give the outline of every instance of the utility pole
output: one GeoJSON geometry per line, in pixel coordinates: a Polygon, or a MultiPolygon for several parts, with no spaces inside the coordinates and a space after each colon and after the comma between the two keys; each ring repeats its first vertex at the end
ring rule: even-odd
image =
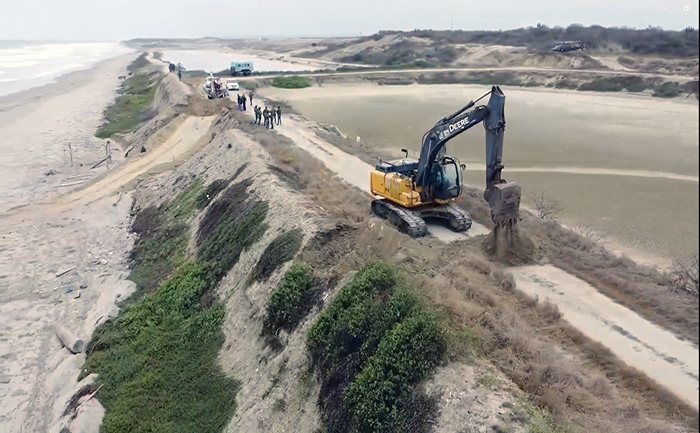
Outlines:
{"type": "Polygon", "coordinates": [[[450,30],[453,31],[453,18],[451,21],[451,26],[450,30]]]}

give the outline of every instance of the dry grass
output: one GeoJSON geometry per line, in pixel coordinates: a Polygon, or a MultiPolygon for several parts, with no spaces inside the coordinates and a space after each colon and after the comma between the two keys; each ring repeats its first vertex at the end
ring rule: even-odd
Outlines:
{"type": "MultiPolygon", "coordinates": [[[[601,238],[585,226],[567,230],[553,220],[543,220],[527,213],[521,211],[520,232],[534,242],[540,253],[548,258],[550,263],[585,281],[607,296],[658,325],[673,332],[678,337],[698,344],[699,340],[700,324],[697,292],[681,289],[672,283],[674,275],[667,275],[651,267],[637,264],[629,258],[616,256],[595,242],[601,238]]],[[[458,203],[470,212],[474,220],[490,225],[487,203],[483,199],[480,191],[468,187],[458,203]]],[[[686,277],[692,274],[692,266],[686,266],[686,277]]],[[[692,282],[692,277],[684,279],[692,282]]]]}
{"type": "Polygon", "coordinates": [[[239,120],[238,127],[247,133],[267,150],[275,161],[273,171],[285,182],[308,195],[318,205],[317,210],[329,216],[335,221],[350,224],[355,224],[366,220],[370,214],[369,203],[364,195],[355,193],[348,188],[338,179],[319,161],[311,155],[296,147],[290,139],[273,131],[265,129],[258,125],[252,125],[247,117],[241,113],[232,112],[239,120]]]}
{"type": "MultiPolygon", "coordinates": [[[[445,316],[454,328],[450,351],[450,358],[467,362],[475,357],[486,357],[523,390],[536,405],[551,412],[556,420],[573,432],[603,431],[613,433],[698,431],[698,415],[642,374],[618,361],[607,349],[587,338],[564,322],[556,305],[538,302],[515,289],[513,280],[483,254],[481,241],[473,240],[449,246],[424,240],[420,242],[370,223],[367,196],[345,187],[318,161],[277,134],[241,122],[240,127],[263,145],[273,157],[277,171],[294,180],[297,187],[331,223],[306,245],[300,256],[330,287],[349,273],[375,260],[391,260],[403,269],[432,308],[445,316]]],[[[523,220],[522,228],[554,263],[562,267],[568,264],[590,278],[608,276],[607,283],[626,277],[631,278],[627,293],[620,287],[609,289],[629,302],[656,299],[669,315],[678,305],[675,300],[664,300],[641,282],[654,283],[656,291],[660,286],[659,274],[636,268],[629,261],[602,256],[594,243],[551,222],[544,222],[533,217],[523,220]]],[[[475,220],[488,221],[488,207],[478,190],[468,190],[460,203],[470,210],[475,220]]],[[[661,312],[656,319],[665,318],[661,312]]]]}
{"type": "Polygon", "coordinates": [[[498,266],[475,252],[477,245],[475,241],[471,246],[465,244],[445,248],[440,256],[423,263],[420,268],[406,268],[420,285],[420,290],[434,307],[448,316],[459,325],[474,329],[480,337],[481,344],[475,347],[454,350],[458,352],[476,352],[471,356],[485,356],[504,373],[539,406],[549,409],[558,420],[571,426],[570,431],[642,432],[649,431],[667,432],[682,431],[697,431],[697,414],[673,396],[640,373],[619,361],[604,347],[590,340],[561,320],[561,314],[555,305],[539,302],[516,290],[511,278],[500,270],[498,266]],[[421,268],[428,268],[432,274],[425,275],[421,268]],[[631,420],[629,413],[637,414],[631,420]]]}

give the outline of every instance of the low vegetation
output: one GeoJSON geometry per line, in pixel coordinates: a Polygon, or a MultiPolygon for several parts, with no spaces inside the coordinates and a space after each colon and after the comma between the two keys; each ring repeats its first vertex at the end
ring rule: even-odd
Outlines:
{"type": "Polygon", "coordinates": [[[96,330],[86,352],[88,358],[81,376],[98,372],[99,398],[106,410],[103,422],[104,433],[182,431],[220,431],[228,421],[235,407],[235,397],[238,387],[236,381],[223,374],[216,357],[224,339],[221,327],[224,317],[223,307],[217,303],[205,307],[199,300],[212,287],[205,268],[199,262],[188,262],[180,267],[176,273],[162,284],[158,291],[146,295],[125,308],[116,319],[110,320],[96,330]]]}
{"type": "Polygon", "coordinates": [[[212,279],[218,281],[238,260],[242,251],[257,242],[268,228],[265,222],[269,205],[264,201],[248,201],[247,188],[252,184],[252,180],[247,179],[232,185],[223,192],[218,200],[210,206],[202,219],[197,235],[197,243],[200,248],[199,257],[206,265],[212,279]]]}
{"type": "Polygon", "coordinates": [[[267,305],[264,328],[273,333],[282,328],[288,332],[293,331],[301,321],[311,310],[318,299],[319,292],[316,288],[317,284],[310,270],[304,264],[295,264],[287,271],[282,280],[272,293],[267,305]]]}
{"type": "Polygon", "coordinates": [[[325,431],[338,432],[372,431],[377,432],[419,432],[425,430],[435,413],[424,408],[431,405],[430,399],[422,395],[415,385],[426,378],[443,359],[446,349],[445,338],[435,316],[427,312],[409,289],[402,287],[395,271],[388,264],[376,263],[361,270],[352,281],[342,288],[335,299],[322,313],[307,334],[307,346],[321,382],[319,401],[325,431]]]}
{"type": "Polygon", "coordinates": [[[273,239],[263,252],[261,256],[249,275],[246,283],[251,284],[256,281],[267,281],[270,276],[285,263],[294,258],[294,257],[301,247],[303,239],[303,232],[299,227],[285,232],[273,239]]]}
{"type": "Polygon", "coordinates": [[[588,48],[600,51],[624,50],[636,54],[653,54],[665,56],[690,57],[697,57],[699,53],[699,34],[697,29],[687,28],[681,31],[667,30],[651,27],[640,29],[605,27],[597,25],[585,26],[574,24],[567,27],[549,27],[541,23],[536,26],[502,31],[462,31],[416,30],[407,32],[397,31],[386,31],[360,39],[356,43],[374,39],[378,40],[387,35],[394,35],[430,39],[435,46],[444,46],[450,44],[475,44],[516,46],[541,49],[546,48],[557,42],[567,40],[579,40],[585,42],[588,48]]]}
{"type": "Polygon", "coordinates": [[[216,359],[225,338],[221,329],[225,315],[223,305],[216,300],[213,289],[217,282],[238,260],[242,250],[251,246],[264,234],[267,202],[249,200],[246,191],[250,183],[245,180],[227,187],[208,209],[199,227],[199,252],[196,257],[186,257],[185,251],[190,235],[189,227],[195,214],[217,195],[213,193],[225,186],[220,182],[205,187],[202,181],[195,179],[173,201],[139,211],[132,227],[139,237],[133,253],[134,263],[132,271],[139,288],[126,304],[118,316],[98,327],[86,349],[87,360],[80,377],[97,372],[98,397],[106,410],[103,425],[104,432],[221,431],[235,411],[235,397],[239,387],[237,381],[225,375],[216,359]]]}
{"type": "Polygon", "coordinates": [[[148,73],[142,72],[142,68],[149,63],[144,53],[126,68],[134,74],[126,79],[117,91],[118,95],[114,102],[103,111],[104,121],[97,129],[95,135],[99,138],[108,138],[118,133],[134,132],[141,124],[154,116],[153,111],[149,109],[154,97],[157,84],[162,75],[156,72],[148,73]]]}
{"type": "Polygon", "coordinates": [[[306,88],[311,86],[311,81],[307,77],[295,76],[284,76],[280,77],[276,77],[272,80],[271,84],[273,87],[289,89],[297,89],[306,88]]]}
{"type": "Polygon", "coordinates": [[[132,224],[132,230],[137,236],[135,244],[130,254],[130,278],[136,285],[137,289],[136,296],[155,291],[161,283],[169,277],[185,260],[185,252],[189,236],[189,222],[195,213],[197,198],[202,192],[204,184],[201,180],[193,180],[172,202],[165,202],[159,206],[150,206],[137,213],[132,224]]]}
{"type": "Polygon", "coordinates": [[[132,62],[127,66],[127,71],[131,73],[135,73],[149,64],[148,57],[148,52],[144,52],[140,55],[132,62]]]}

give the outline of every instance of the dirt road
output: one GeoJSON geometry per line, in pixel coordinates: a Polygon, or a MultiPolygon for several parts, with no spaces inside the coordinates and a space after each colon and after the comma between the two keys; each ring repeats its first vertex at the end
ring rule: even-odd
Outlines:
{"type": "MultiPolygon", "coordinates": [[[[671,79],[683,83],[697,79],[699,77],[678,75],[670,75],[636,72],[632,72],[617,70],[581,69],[539,68],[533,67],[506,67],[494,68],[484,67],[482,68],[438,68],[373,70],[369,70],[342,72],[329,72],[307,73],[293,74],[300,76],[313,77],[343,75],[347,75],[394,74],[426,73],[443,72],[501,72],[546,73],[571,74],[602,75],[607,75],[616,76],[621,75],[636,76],[648,78],[660,78],[671,79]]],[[[262,79],[269,78],[269,76],[252,76],[247,78],[254,79],[262,79]]]]}
{"type": "Polygon", "coordinates": [[[614,302],[583,281],[555,267],[548,266],[529,266],[508,269],[514,278],[519,289],[542,300],[546,299],[557,305],[563,316],[569,323],[590,338],[603,344],[624,362],[644,372],[658,383],[672,391],[696,409],[699,407],[699,372],[698,349],[691,344],[677,339],[672,333],[660,328],[645,320],[632,311],[614,302]]]}
{"type": "MultiPolygon", "coordinates": [[[[627,364],[640,370],[695,408],[698,409],[698,349],[678,339],[672,334],[643,319],[632,311],[614,302],[583,281],[553,266],[546,265],[510,268],[506,270],[514,275],[518,289],[544,300],[548,299],[559,307],[566,321],[593,340],[601,343],[627,364]]],[[[301,116],[291,115],[283,118],[283,125],[277,126],[275,131],[293,140],[295,144],[321,161],[346,182],[364,191],[368,190],[369,174],[373,167],[354,156],[350,155],[321,139],[313,131],[313,124],[301,116]]],[[[447,242],[463,239],[465,235],[454,233],[443,227],[430,226],[430,235],[447,242]]],[[[489,233],[485,226],[474,224],[465,236],[476,236],[489,233]]]]}
{"type": "MultiPolygon", "coordinates": [[[[205,136],[216,116],[208,117],[188,117],[181,120],[178,127],[166,141],[148,152],[138,159],[122,165],[107,176],[84,188],[65,195],[58,200],[62,203],[76,203],[87,204],[104,197],[113,195],[122,189],[145,175],[181,161],[196,151],[202,145],[207,144],[200,140],[205,136]]],[[[137,148],[131,152],[138,152],[137,148]]]]}
{"type": "MultiPolygon", "coordinates": [[[[319,138],[312,130],[311,123],[300,116],[290,115],[283,119],[284,125],[276,127],[275,131],[294,141],[295,144],[321,161],[331,170],[339,175],[343,180],[369,194],[369,188],[370,174],[374,167],[364,162],[357,157],[344,152],[334,146],[319,138]]],[[[463,233],[458,233],[440,225],[428,224],[429,234],[445,242],[456,241],[489,233],[488,228],[473,221],[471,229],[463,233]]],[[[253,111],[246,112],[253,118],[253,111]]]]}

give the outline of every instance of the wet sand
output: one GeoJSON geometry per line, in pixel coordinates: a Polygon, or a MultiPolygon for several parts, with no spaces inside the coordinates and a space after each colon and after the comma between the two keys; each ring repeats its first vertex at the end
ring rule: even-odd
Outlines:
{"type": "MultiPolygon", "coordinates": [[[[664,258],[681,257],[698,251],[698,103],[690,101],[679,102],[634,95],[589,93],[506,87],[506,141],[504,153],[504,177],[522,183],[525,201],[542,192],[559,201],[563,208],[561,218],[570,225],[585,224],[630,249],[642,250],[664,258]]],[[[399,157],[402,146],[418,152],[421,137],[436,121],[490,90],[484,86],[450,85],[420,86],[381,86],[366,84],[340,84],[296,90],[265,88],[259,93],[290,103],[303,114],[316,121],[335,124],[348,136],[358,136],[376,147],[388,149],[399,157]]],[[[449,150],[473,170],[466,173],[465,182],[479,187],[484,181],[483,168],[477,169],[484,161],[483,130],[478,126],[450,142],[449,150]]]]}

